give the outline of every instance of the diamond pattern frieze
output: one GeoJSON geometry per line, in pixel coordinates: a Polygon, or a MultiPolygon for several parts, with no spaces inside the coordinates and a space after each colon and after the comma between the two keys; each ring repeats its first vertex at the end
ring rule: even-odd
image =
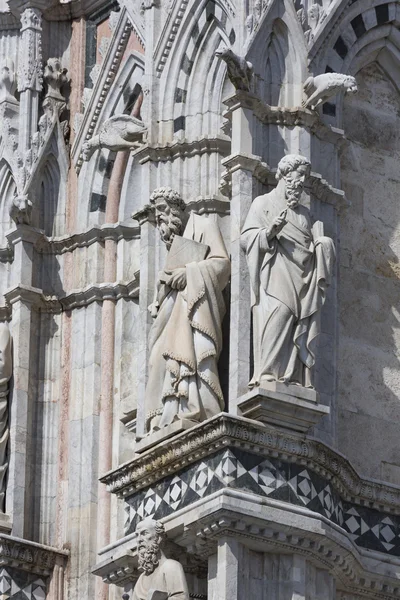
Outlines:
{"type": "Polygon", "coordinates": [[[32,573],[26,572],[12,567],[0,568],[0,600],[45,600],[46,596],[46,581],[42,578],[32,573]]]}
{"type": "Polygon", "coordinates": [[[230,488],[245,490],[262,496],[305,507],[341,527],[358,546],[400,556],[400,517],[385,514],[373,509],[343,501],[334,487],[320,475],[305,467],[294,463],[289,463],[273,458],[267,458],[234,448],[228,448],[183,469],[178,473],[165,478],[151,487],[141,490],[126,499],[126,534],[134,531],[138,522],[147,516],[162,518],[199,500],[221,489],[230,488]]]}

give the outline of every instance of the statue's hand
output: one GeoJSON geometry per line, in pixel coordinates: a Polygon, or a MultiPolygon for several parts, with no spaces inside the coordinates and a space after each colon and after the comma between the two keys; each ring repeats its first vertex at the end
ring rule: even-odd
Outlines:
{"type": "Polygon", "coordinates": [[[167,285],[173,289],[178,290],[183,290],[186,286],[187,282],[186,273],[186,267],[178,268],[171,271],[164,271],[167,276],[165,280],[166,285],[167,285]]]}
{"type": "Polygon", "coordinates": [[[276,236],[282,229],[287,222],[286,216],[287,214],[287,209],[284,209],[272,222],[272,224],[270,229],[268,233],[268,238],[269,240],[276,236]]]}
{"type": "Polygon", "coordinates": [[[152,318],[156,318],[158,314],[159,307],[159,303],[156,301],[149,305],[148,309],[152,318]]]}

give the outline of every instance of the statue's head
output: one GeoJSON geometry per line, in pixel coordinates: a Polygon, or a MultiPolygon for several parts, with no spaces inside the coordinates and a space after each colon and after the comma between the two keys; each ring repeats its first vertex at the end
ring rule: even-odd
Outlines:
{"type": "Polygon", "coordinates": [[[149,517],[139,523],[136,528],[137,540],[139,570],[143,571],[146,574],[151,574],[159,563],[161,555],[161,549],[162,543],[165,537],[165,533],[164,524],[149,517]]]}
{"type": "Polygon", "coordinates": [[[155,189],[150,198],[150,203],[154,206],[156,223],[160,233],[161,238],[169,249],[175,235],[180,235],[182,231],[182,214],[185,209],[185,204],[179,193],[168,187],[163,187],[155,189]]]}
{"type": "Polygon", "coordinates": [[[319,5],[317,4],[313,4],[308,11],[308,18],[309,24],[313,30],[317,25],[318,23],[320,18],[320,14],[321,10],[319,5]]]}
{"type": "Polygon", "coordinates": [[[303,191],[305,182],[310,173],[311,168],[311,164],[307,158],[301,155],[289,154],[282,158],[278,165],[276,177],[279,181],[283,180],[285,184],[285,191],[287,202],[290,207],[296,206],[299,202],[303,191]]]}
{"type": "Polygon", "coordinates": [[[346,75],[344,81],[345,90],[347,94],[354,94],[358,92],[358,86],[355,77],[348,75],[346,75]]]}

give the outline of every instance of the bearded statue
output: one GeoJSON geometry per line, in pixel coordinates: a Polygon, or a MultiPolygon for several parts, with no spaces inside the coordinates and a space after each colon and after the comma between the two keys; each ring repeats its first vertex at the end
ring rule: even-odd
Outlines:
{"type": "Polygon", "coordinates": [[[262,386],[263,382],[279,381],[288,384],[292,383],[306,387],[313,387],[312,368],[315,362],[316,341],[320,328],[320,315],[327,288],[330,284],[335,256],[335,249],[332,239],[323,235],[323,225],[320,221],[313,224],[309,209],[301,204],[301,197],[306,182],[310,174],[311,165],[307,158],[299,155],[286,155],[279,163],[276,176],[278,183],[275,189],[269,193],[258,197],[253,201],[241,234],[241,244],[246,253],[252,292],[254,371],[249,387],[262,386]]]}
{"type": "Polygon", "coordinates": [[[218,361],[222,347],[222,320],[225,313],[225,305],[222,293],[229,280],[230,263],[220,230],[214,216],[206,217],[191,213],[184,228],[185,203],[176,191],[166,187],[155,189],[150,199],[159,233],[168,250],[166,262],[158,280],[155,298],[149,309],[154,320],[149,335],[149,370],[145,396],[146,424],[146,433],[151,433],[180,420],[196,424],[221,412],[225,408],[218,372],[218,361]]]}
{"type": "Polygon", "coordinates": [[[148,600],[165,598],[174,598],[174,600],[189,600],[189,594],[185,575],[181,563],[172,559],[167,559],[162,549],[165,539],[165,530],[162,523],[149,517],[139,523],[136,529],[137,539],[138,566],[141,573],[133,592],[133,600],[148,600]]]}

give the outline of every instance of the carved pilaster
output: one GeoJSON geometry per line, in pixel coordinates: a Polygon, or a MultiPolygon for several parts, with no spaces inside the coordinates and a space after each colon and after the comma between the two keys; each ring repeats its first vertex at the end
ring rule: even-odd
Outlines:
{"type": "Polygon", "coordinates": [[[30,148],[31,140],[37,128],[38,118],[38,111],[39,93],[42,88],[43,81],[42,58],[41,36],[42,32],[42,18],[41,11],[36,8],[28,7],[21,14],[21,37],[19,47],[19,52],[18,91],[20,92],[21,116],[19,135],[19,150],[23,154],[30,148]]]}
{"type": "Polygon", "coordinates": [[[42,61],[41,35],[42,29],[42,15],[39,9],[30,7],[25,9],[21,15],[21,38],[19,56],[18,91],[23,92],[29,89],[35,91],[40,92],[42,87],[43,78],[42,61]]]}

